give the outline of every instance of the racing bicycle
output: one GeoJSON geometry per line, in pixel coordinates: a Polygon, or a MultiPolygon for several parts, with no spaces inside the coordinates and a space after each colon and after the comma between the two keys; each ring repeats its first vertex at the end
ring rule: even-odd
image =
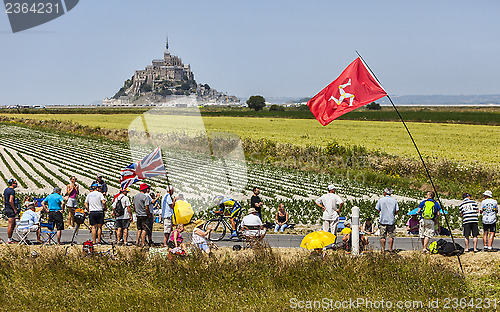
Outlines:
{"type": "MultiPolygon", "coordinates": [[[[231,225],[229,221],[230,215],[220,215],[213,218],[206,222],[204,226],[205,232],[208,228],[212,229],[208,237],[209,241],[219,241],[223,239],[227,233],[232,234],[232,229],[231,225]]],[[[234,218],[236,227],[237,234],[239,239],[241,238],[241,220],[239,215],[234,218]]]]}

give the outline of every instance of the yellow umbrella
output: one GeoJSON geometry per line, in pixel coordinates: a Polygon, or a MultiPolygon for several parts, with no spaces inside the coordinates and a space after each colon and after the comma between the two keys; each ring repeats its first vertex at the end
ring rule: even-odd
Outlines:
{"type": "Polygon", "coordinates": [[[181,224],[188,224],[191,220],[194,214],[194,212],[191,205],[185,201],[181,200],[177,200],[174,206],[174,210],[173,223],[174,225],[181,224]]]}
{"type": "Polygon", "coordinates": [[[328,245],[335,243],[336,235],[332,234],[332,233],[320,230],[320,231],[313,232],[305,236],[301,243],[300,247],[310,250],[313,249],[322,248],[328,245]]]}

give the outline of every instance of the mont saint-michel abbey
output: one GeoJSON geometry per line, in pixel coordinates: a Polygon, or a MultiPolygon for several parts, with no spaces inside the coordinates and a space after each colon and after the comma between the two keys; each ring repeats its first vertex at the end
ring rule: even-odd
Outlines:
{"type": "Polygon", "coordinates": [[[144,70],[136,70],[133,79],[133,92],[136,94],[144,83],[151,85],[154,90],[155,83],[160,83],[164,81],[171,81],[194,80],[194,76],[190,68],[190,64],[183,64],[180,57],[170,54],[168,40],[167,38],[166,47],[163,59],[156,59],[152,61],[152,65],[147,66],[144,70]]]}
{"type": "Polygon", "coordinates": [[[232,105],[241,103],[239,98],[218,91],[206,84],[198,83],[194,80],[194,75],[189,64],[183,64],[181,58],[170,53],[168,39],[167,37],[165,50],[163,54],[163,59],[154,59],[151,65],[146,66],[145,69],[136,70],[133,76],[124,82],[123,87],[110,99],[107,98],[103,100],[103,105],[142,105],[176,103],[180,103],[185,102],[189,105],[232,105]],[[188,102],[187,95],[190,99],[188,102]]]}

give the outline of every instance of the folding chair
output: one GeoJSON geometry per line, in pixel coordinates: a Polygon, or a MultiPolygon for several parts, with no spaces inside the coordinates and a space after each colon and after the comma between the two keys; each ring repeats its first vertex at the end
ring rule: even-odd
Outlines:
{"type": "Polygon", "coordinates": [[[46,230],[41,229],[41,238],[43,242],[41,246],[56,244],[56,242],[54,239],[54,237],[57,232],[54,227],[54,223],[40,223],[41,228],[46,228],[46,230]]]}
{"type": "Polygon", "coordinates": [[[36,207],[42,207],[42,201],[46,198],[33,198],[33,200],[36,204],[36,207]]]}
{"type": "MultiPolygon", "coordinates": [[[[337,226],[337,232],[338,232],[342,231],[345,227],[344,223],[346,219],[346,217],[339,217],[339,222],[337,226]]],[[[331,234],[337,235],[337,233],[333,233],[331,234]]]]}
{"type": "Polygon", "coordinates": [[[48,217],[48,212],[44,211],[42,205],[42,203],[45,198],[38,198],[34,197],[33,200],[33,201],[35,204],[35,211],[38,215],[40,220],[45,219],[45,221],[48,217]]]}
{"type": "Polygon", "coordinates": [[[262,245],[262,241],[266,233],[266,228],[260,228],[260,226],[245,226],[245,229],[243,229],[242,234],[242,240],[244,244],[244,248],[251,248],[258,247],[262,245]]]}
{"type": "Polygon", "coordinates": [[[24,220],[22,221],[18,221],[15,229],[15,233],[18,237],[19,239],[18,243],[21,245],[29,245],[30,243],[28,239],[29,234],[32,232],[36,233],[36,230],[31,229],[29,220],[24,220]]]}

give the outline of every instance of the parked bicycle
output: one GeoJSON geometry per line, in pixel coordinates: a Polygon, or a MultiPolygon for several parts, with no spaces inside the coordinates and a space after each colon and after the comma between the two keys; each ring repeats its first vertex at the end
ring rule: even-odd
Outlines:
{"type": "MultiPolygon", "coordinates": [[[[102,232],[101,241],[104,244],[116,244],[116,236],[114,228],[115,219],[111,218],[104,219],[104,224],[102,228],[102,232]]],[[[76,238],[82,225],[91,233],[91,227],[85,222],[86,218],[85,212],[81,209],[77,209],[75,212],[75,221],[76,225],[72,236],[71,245],[74,245],[76,242],[76,238]]]]}
{"type": "Polygon", "coordinates": [[[102,229],[102,235],[101,239],[105,242],[110,243],[112,244],[117,243],[116,238],[116,232],[114,226],[116,220],[113,218],[108,218],[104,220],[104,223],[102,229]]]}

